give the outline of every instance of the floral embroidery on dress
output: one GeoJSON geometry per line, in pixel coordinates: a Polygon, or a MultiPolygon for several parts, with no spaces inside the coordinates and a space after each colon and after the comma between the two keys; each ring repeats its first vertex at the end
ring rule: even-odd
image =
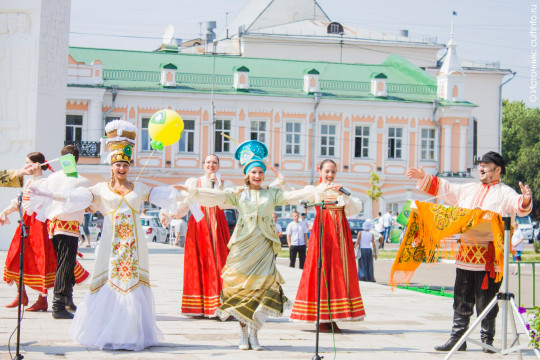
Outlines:
{"type": "Polygon", "coordinates": [[[115,226],[112,250],[112,256],[110,260],[110,275],[109,279],[111,283],[120,290],[126,292],[131,290],[134,286],[138,284],[139,278],[138,270],[139,266],[137,255],[137,243],[135,237],[135,226],[132,216],[122,213],[117,213],[115,217],[116,222],[115,226]]]}

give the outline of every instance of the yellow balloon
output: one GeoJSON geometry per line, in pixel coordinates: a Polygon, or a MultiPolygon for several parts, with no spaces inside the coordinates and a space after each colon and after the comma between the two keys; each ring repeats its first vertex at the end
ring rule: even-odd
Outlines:
{"type": "Polygon", "coordinates": [[[159,141],[165,146],[171,145],[179,141],[184,128],[184,123],[179,114],[172,110],[164,109],[153,114],[149,122],[148,129],[150,138],[155,141],[159,141]]]}

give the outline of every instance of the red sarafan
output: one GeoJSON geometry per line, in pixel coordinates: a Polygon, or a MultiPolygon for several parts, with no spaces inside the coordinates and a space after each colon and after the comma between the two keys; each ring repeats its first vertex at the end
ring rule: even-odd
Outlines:
{"type": "MultiPolygon", "coordinates": [[[[191,216],[188,223],[184,255],[184,282],[181,311],[184,315],[195,316],[214,317],[217,308],[221,305],[220,296],[223,281],[221,277],[221,271],[225,264],[229,251],[227,247],[230,237],[228,224],[223,210],[217,207],[200,207],[204,217],[198,222],[191,216]]],[[[197,187],[201,187],[200,177],[197,181],[197,187]]]]}
{"type": "MultiPolygon", "coordinates": [[[[324,227],[323,234],[321,284],[320,320],[323,323],[338,321],[362,320],[366,314],[360,291],[353,243],[348,223],[343,206],[327,205],[323,213],[323,223],[324,227]]],[[[317,316],[317,282],[318,270],[317,266],[320,248],[320,208],[317,206],[317,212],[312,228],[305,265],[290,320],[312,323],[316,322],[317,316]]],[[[325,200],[332,201],[337,198],[328,196],[325,200]]]]}

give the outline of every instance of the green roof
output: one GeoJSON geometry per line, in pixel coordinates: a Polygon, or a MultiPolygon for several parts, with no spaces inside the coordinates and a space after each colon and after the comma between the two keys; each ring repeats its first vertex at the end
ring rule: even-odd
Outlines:
{"type": "Polygon", "coordinates": [[[387,79],[387,76],[383,73],[377,73],[375,72],[370,75],[370,79],[387,79]]]}
{"type": "Polygon", "coordinates": [[[237,66],[233,67],[233,73],[236,72],[248,72],[250,71],[247,67],[243,66],[237,66]]]}
{"type": "MultiPolygon", "coordinates": [[[[249,68],[250,76],[250,88],[242,95],[297,97],[313,97],[303,91],[303,77],[305,69],[315,69],[320,73],[319,78],[321,96],[325,98],[372,101],[432,102],[437,96],[436,78],[397,55],[390,55],[383,63],[378,65],[270,59],[217,55],[215,61],[214,94],[238,94],[233,85],[233,69],[242,67],[249,68]],[[387,75],[387,98],[376,98],[370,92],[371,86],[370,77],[372,73],[387,75]]],[[[139,51],[70,47],[69,54],[77,61],[89,64],[98,59],[103,62],[103,87],[118,86],[120,90],[173,92],[186,93],[210,93],[212,86],[213,55],[139,51]],[[176,78],[177,86],[164,88],[160,83],[160,64],[171,64],[177,67],[176,78]]],[[[441,105],[450,104],[454,105],[475,106],[468,102],[450,102],[440,101],[441,105]]],[[[69,86],[83,87],[83,85],[69,84],[69,86]]]]}
{"type": "Polygon", "coordinates": [[[170,69],[177,70],[177,66],[173,65],[175,64],[167,63],[169,64],[161,64],[160,67],[162,69],[170,69]]]}

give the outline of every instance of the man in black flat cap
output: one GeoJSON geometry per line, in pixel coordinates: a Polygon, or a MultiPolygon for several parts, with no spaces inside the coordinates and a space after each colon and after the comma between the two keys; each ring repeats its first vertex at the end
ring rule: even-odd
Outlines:
{"type": "MultiPolygon", "coordinates": [[[[411,179],[418,179],[417,188],[433,196],[440,197],[449,205],[463,208],[489,210],[503,215],[509,213],[511,217],[528,215],[532,209],[532,193],[530,188],[520,182],[521,196],[508,186],[500,182],[501,176],[506,173],[505,163],[501,155],[495,152],[488,152],[479,160],[478,171],[480,183],[458,184],[452,184],[445,180],[425,173],[422,167],[408,169],[407,176],[411,179]]],[[[444,344],[434,348],[438,351],[450,351],[468,329],[470,317],[476,304],[477,316],[484,310],[500,289],[501,282],[495,282],[493,277],[494,261],[494,254],[493,235],[479,232],[473,229],[461,235],[461,240],[456,258],[456,275],[454,291],[454,319],[450,339],[444,344]]],[[[495,321],[499,306],[495,306],[481,322],[481,339],[484,344],[492,345],[495,333],[495,321]]],[[[458,350],[466,351],[466,342],[458,350]]],[[[483,352],[494,353],[489,349],[484,347],[483,352]]]]}

